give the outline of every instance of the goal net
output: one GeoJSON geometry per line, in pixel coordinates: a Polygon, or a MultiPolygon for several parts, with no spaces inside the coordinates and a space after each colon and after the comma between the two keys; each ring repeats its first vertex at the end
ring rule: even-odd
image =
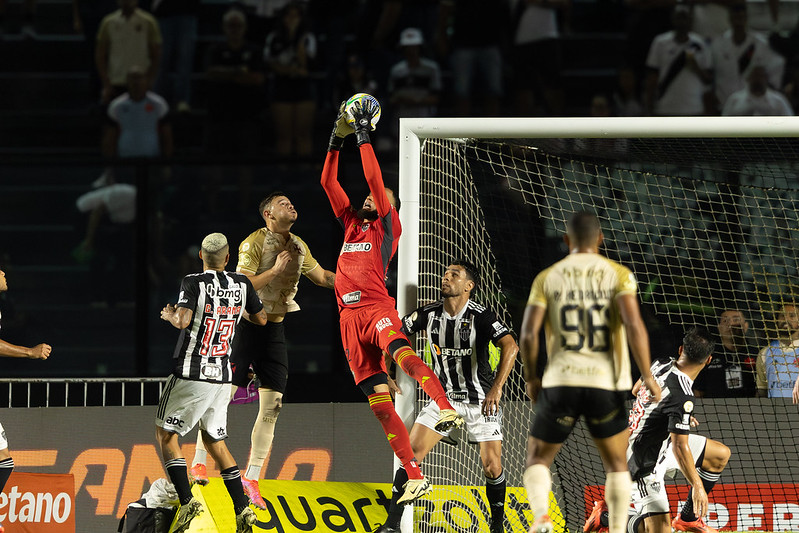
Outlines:
{"type": "MultiPolygon", "coordinates": [[[[796,319],[789,306],[799,298],[799,270],[796,257],[799,246],[799,157],[795,136],[799,134],[799,118],[724,118],[596,119],[403,119],[401,127],[400,188],[404,234],[400,241],[398,306],[401,313],[438,298],[442,273],[450,260],[463,257],[479,265],[483,282],[474,299],[491,308],[518,333],[532,278],[542,269],[566,254],[561,238],[567,219],[579,209],[597,213],[606,239],[601,253],[631,268],[637,277],[642,311],[650,333],[653,359],[676,356],[685,329],[698,324],[717,334],[721,312],[731,309],[743,312],[749,329],[739,342],[738,359],[725,362],[719,373],[732,390],[741,382],[753,397],[759,350],[772,345],[769,358],[760,357],[767,374],[765,386],[791,389],[799,371],[786,322],[796,319]]],[[[702,399],[698,405],[699,433],[729,445],[733,455],[710,499],[709,525],[728,530],[799,530],[799,454],[796,450],[799,417],[789,398],[702,399]]],[[[423,469],[438,487],[431,500],[416,505],[414,530],[428,532],[487,530],[488,509],[478,447],[460,430],[456,446],[439,444],[425,460],[423,469]]],[[[594,500],[602,498],[604,478],[602,463],[581,421],[554,463],[550,514],[559,530],[580,531],[594,500]]],[[[522,483],[528,431],[533,417],[518,362],[503,391],[503,464],[508,487],[505,531],[526,531],[532,520],[522,483]]],[[[668,486],[673,515],[688,489],[680,474],[668,486]]],[[[420,391],[415,400],[397,406],[408,423],[428,399],[420,391]]],[[[425,339],[417,338],[417,351],[424,352],[425,339]]]]}

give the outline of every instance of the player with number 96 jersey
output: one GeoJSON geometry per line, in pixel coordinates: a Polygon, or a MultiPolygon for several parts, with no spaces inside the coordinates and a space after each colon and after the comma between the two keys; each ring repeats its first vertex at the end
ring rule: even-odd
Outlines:
{"type": "Polygon", "coordinates": [[[626,335],[622,320],[614,305],[615,298],[625,294],[635,295],[637,290],[635,277],[629,269],[598,254],[578,253],[570,255],[541,272],[534,280],[527,305],[544,306],[548,311],[546,320],[548,364],[542,380],[542,387],[570,386],[599,388],[606,390],[628,390],[632,387],[626,335]]]}

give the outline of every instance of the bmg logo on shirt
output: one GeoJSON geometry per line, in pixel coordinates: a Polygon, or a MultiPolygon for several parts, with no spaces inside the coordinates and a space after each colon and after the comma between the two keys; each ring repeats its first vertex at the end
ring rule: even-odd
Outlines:
{"type": "Polygon", "coordinates": [[[242,292],[240,288],[227,289],[221,288],[217,289],[216,287],[210,285],[206,287],[206,292],[209,297],[213,298],[217,297],[231,299],[235,301],[241,301],[242,296],[241,293],[242,292]]]}

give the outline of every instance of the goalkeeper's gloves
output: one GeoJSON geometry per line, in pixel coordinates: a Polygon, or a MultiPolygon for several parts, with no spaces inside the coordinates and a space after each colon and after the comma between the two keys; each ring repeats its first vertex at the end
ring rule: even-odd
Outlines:
{"type": "Polygon", "coordinates": [[[340,151],[346,136],[354,132],[353,127],[346,123],[345,102],[342,102],[330,137],[328,151],[340,151]]]}
{"type": "Polygon", "coordinates": [[[355,120],[354,126],[358,147],[365,143],[371,143],[369,132],[373,129],[372,120],[377,112],[377,107],[369,100],[360,100],[354,104],[352,111],[352,115],[355,120]]]}

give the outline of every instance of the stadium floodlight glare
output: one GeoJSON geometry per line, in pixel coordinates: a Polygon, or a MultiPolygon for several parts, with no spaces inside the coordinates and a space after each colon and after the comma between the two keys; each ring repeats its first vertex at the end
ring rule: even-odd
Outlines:
{"type": "MultiPolygon", "coordinates": [[[[799,117],[669,117],[593,118],[440,118],[400,120],[399,191],[403,232],[398,251],[398,310],[402,314],[439,297],[439,280],[448,261],[461,256],[479,265],[484,282],[475,299],[495,310],[517,332],[533,275],[565,254],[557,245],[569,215],[578,210],[590,210],[599,216],[605,236],[604,255],[631,268],[639,281],[639,297],[649,318],[664,330],[649,332],[679,344],[681,332],[695,324],[716,332],[719,314],[730,307],[744,311],[750,324],[748,343],[761,349],[786,333],[777,317],[782,306],[799,300],[799,156],[799,117]]],[[[720,483],[740,485],[740,490],[769,490],[799,479],[799,455],[786,458],[780,469],[768,464],[768,452],[791,435],[764,434],[763,426],[791,408],[789,401],[750,399],[701,402],[702,432],[731,446],[734,455],[720,483]]],[[[590,487],[604,483],[601,463],[581,422],[553,466],[560,527],[582,528],[587,497],[602,497],[590,487]]],[[[533,410],[526,398],[518,361],[503,393],[504,425],[503,462],[509,487],[521,487],[527,436],[533,410]]],[[[477,447],[468,445],[464,433],[457,448],[440,444],[425,460],[422,469],[435,485],[484,486],[477,447]]],[[[403,394],[397,397],[397,410],[409,426],[426,397],[413,394],[415,382],[399,372],[403,394]]],[[[523,529],[522,513],[506,510],[514,531],[523,529]]],[[[653,345],[653,358],[675,356],[661,345],[653,345]]],[[[746,519],[728,516],[730,526],[745,531],[746,519]]],[[[752,360],[739,365],[743,373],[753,374],[752,360]]],[[[437,506],[419,501],[416,509],[436,511],[437,506]]],[[[527,507],[526,501],[514,503],[510,497],[506,506],[527,507]]],[[[419,338],[416,348],[422,354],[425,340],[419,338]]],[[[417,525],[421,532],[437,524],[417,525]]]]}

